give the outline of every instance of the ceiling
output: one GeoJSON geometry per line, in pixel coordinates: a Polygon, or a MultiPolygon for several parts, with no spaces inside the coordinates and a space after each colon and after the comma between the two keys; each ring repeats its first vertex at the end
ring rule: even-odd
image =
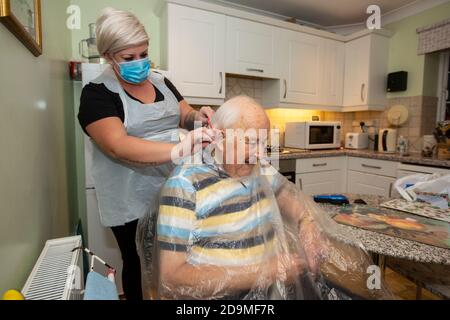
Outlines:
{"type": "Polygon", "coordinates": [[[417,2],[417,0],[221,0],[221,2],[227,2],[273,13],[315,24],[325,27],[360,23],[366,20],[369,15],[366,12],[369,5],[376,5],[380,6],[382,14],[390,12],[412,3],[417,2]]]}

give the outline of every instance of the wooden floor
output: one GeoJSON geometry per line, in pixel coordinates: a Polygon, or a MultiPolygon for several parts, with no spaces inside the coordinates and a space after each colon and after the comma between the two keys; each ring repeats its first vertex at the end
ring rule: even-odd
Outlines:
{"type": "MultiPolygon", "coordinates": [[[[416,286],[414,283],[390,269],[388,267],[385,272],[386,281],[388,285],[395,297],[395,299],[402,300],[416,300],[416,286]]],[[[421,300],[441,300],[441,298],[422,288],[422,293],[421,300]]],[[[120,296],[120,300],[125,300],[124,295],[120,296]]]]}
{"type": "MultiPolygon", "coordinates": [[[[385,273],[386,281],[396,299],[403,300],[416,300],[416,285],[412,282],[399,274],[388,268],[387,268],[385,273]]],[[[421,300],[441,300],[441,298],[422,288],[422,293],[421,300]]]]}

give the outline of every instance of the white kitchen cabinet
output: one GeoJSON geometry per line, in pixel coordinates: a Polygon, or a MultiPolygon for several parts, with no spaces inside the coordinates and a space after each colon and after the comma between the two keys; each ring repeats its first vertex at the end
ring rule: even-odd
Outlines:
{"type": "Polygon", "coordinates": [[[296,163],[296,186],[308,195],[330,194],[344,192],[346,175],[345,176],[346,168],[346,157],[325,157],[323,158],[299,159],[296,163]]]}
{"type": "Polygon", "coordinates": [[[334,170],[336,171],[327,171],[311,173],[299,174],[296,175],[296,184],[298,188],[308,195],[333,194],[342,192],[341,184],[342,180],[342,175],[341,171],[334,170]]]}
{"type": "Polygon", "coordinates": [[[227,31],[227,35],[226,48],[227,52],[226,59],[226,72],[232,74],[244,75],[271,78],[279,78],[279,70],[277,62],[275,58],[275,53],[278,48],[277,32],[278,28],[260,23],[233,17],[226,17],[227,31]]]}
{"type": "Polygon", "coordinates": [[[344,90],[344,111],[384,110],[387,104],[387,93],[386,89],[387,77],[387,69],[389,50],[389,38],[378,34],[373,33],[348,42],[345,44],[345,67],[344,90]]]}
{"type": "Polygon", "coordinates": [[[347,177],[348,185],[347,192],[352,194],[375,195],[391,198],[393,194],[393,185],[397,178],[388,177],[377,175],[354,171],[348,171],[348,179],[347,177]]]}
{"type": "Polygon", "coordinates": [[[301,159],[297,160],[296,165],[296,172],[297,174],[318,172],[327,171],[343,170],[346,166],[346,157],[320,157],[322,158],[317,158],[301,159]]]}
{"type": "Polygon", "coordinates": [[[441,168],[424,166],[405,164],[401,163],[398,168],[397,177],[400,178],[411,175],[420,174],[433,174],[437,173],[444,174],[450,174],[450,169],[441,168]]]}
{"type": "Polygon", "coordinates": [[[219,99],[225,99],[225,49],[226,19],[224,15],[207,11],[176,5],[168,3],[164,18],[165,22],[163,34],[167,39],[167,46],[162,49],[167,51],[167,67],[171,75],[171,80],[183,96],[219,99]]]}
{"type": "Polygon", "coordinates": [[[276,60],[279,61],[280,81],[269,80],[264,82],[263,103],[269,107],[293,107],[309,109],[319,109],[334,111],[341,111],[343,100],[344,76],[345,48],[344,43],[307,34],[288,30],[278,29],[279,48],[276,52],[276,60]]]}
{"type": "Polygon", "coordinates": [[[382,160],[365,158],[353,157],[348,157],[348,166],[349,170],[362,172],[379,175],[396,178],[397,174],[398,166],[398,162],[382,160]]]}
{"type": "Polygon", "coordinates": [[[347,193],[374,195],[376,195],[387,197],[392,197],[394,194],[394,187],[393,185],[397,178],[397,174],[398,162],[354,157],[348,157],[348,164],[347,187],[347,193]]]}
{"type": "Polygon", "coordinates": [[[322,46],[323,50],[322,54],[323,68],[320,81],[321,85],[321,95],[320,104],[328,106],[343,106],[344,82],[345,52],[345,47],[344,43],[335,40],[323,39],[323,45],[322,46]]]}
{"type": "Polygon", "coordinates": [[[314,36],[288,30],[281,30],[280,35],[281,42],[280,44],[281,80],[281,102],[311,104],[315,105],[320,104],[321,97],[320,94],[322,77],[324,65],[323,60],[323,51],[321,38],[314,36]]]}

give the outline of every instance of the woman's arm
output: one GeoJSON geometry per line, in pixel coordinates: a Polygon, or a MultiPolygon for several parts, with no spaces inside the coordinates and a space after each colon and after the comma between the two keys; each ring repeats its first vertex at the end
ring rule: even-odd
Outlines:
{"type": "Polygon", "coordinates": [[[119,118],[115,117],[110,117],[95,122],[86,127],[87,132],[104,153],[113,158],[121,161],[135,165],[144,165],[149,166],[162,164],[171,161],[171,152],[175,145],[167,143],[156,142],[148,141],[134,137],[128,135],[123,124],[119,118]]]}
{"type": "Polygon", "coordinates": [[[138,166],[153,166],[158,165],[172,161],[174,162],[186,156],[190,156],[197,146],[205,147],[213,141],[214,137],[218,136],[219,131],[202,128],[196,130],[189,133],[183,141],[175,145],[169,143],[149,141],[134,137],[128,135],[123,124],[119,118],[115,117],[111,117],[102,119],[93,123],[86,127],[87,132],[104,153],[113,158],[123,162],[138,166]]]}
{"type": "Polygon", "coordinates": [[[202,123],[202,125],[208,124],[208,118],[210,119],[214,115],[214,111],[209,107],[203,107],[198,111],[194,110],[184,99],[180,103],[180,109],[181,117],[180,126],[185,129],[190,131],[195,129],[195,122],[197,121],[202,123]]]}

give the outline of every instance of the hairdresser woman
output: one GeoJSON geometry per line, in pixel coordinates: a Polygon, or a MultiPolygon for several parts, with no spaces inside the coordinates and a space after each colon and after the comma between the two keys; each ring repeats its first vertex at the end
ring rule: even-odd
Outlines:
{"type": "MultiPolygon", "coordinates": [[[[149,60],[149,38],[144,27],[133,13],[107,8],[97,22],[97,44],[99,53],[111,64],[103,74],[83,89],[78,117],[81,126],[94,143],[93,162],[93,175],[99,207],[101,222],[106,227],[111,227],[119,246],[123,261],[123,272],[122,276],[124,292],[128,300],[138,300],[142,298],[140,262],[135,243],[135,237],[138,220],[149,210],[159,191],[173,167],[171,160],[172,150],[182,156],[178,150],[191,150],[195,142],[193,131],[180,144],[179,127],[192,131],[195,120],[206,124],[214,112],[209,108],[203,108],[198,112],[193,110],[169,81],[159,74],[151,72],[149,60]]],[[[200,136],[203,142],[210,141],[214,131],[203,128],[197,130],[195,137],[200,136]]]]}

